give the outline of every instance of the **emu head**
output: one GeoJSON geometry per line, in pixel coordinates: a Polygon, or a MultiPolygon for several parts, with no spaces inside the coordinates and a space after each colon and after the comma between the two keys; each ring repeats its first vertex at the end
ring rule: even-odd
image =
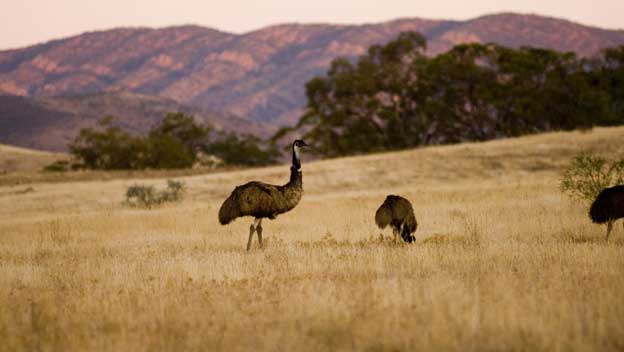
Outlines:
{"type": "Polygon", "coordinates": [[[298,139],[294,141],[292,146],[293,154],[292,164],[298,169],[302,168],[301,167],[300,158],[300,149],[302,148],[309,147],[309,145],[302,140],[298,139]]]}
{"type": "Polygon", "coordinates": [[[414,242],[416,240],[414,235],[410,234],[401,234],[401,236],[405,242],[410,243],[414,242]]]}

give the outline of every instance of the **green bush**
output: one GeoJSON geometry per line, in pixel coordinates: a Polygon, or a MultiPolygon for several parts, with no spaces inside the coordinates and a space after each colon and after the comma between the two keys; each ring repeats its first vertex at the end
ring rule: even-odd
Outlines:
{"type": "Polygon", "coordinates": [[[589,202],[593,201],[600,191],[607,187],[624,183],[624,159],[614,160],[610,161],[603,157],[586,152],[582,152],[574,157],[563,173],[560,183],[560,189],[569,196],[576,199],[589,202]]]}
{"type": "Polygon", "coordinates": [[[172,202],[181,200],[185,191],[185,186],[183,182],[169,179],[167,182],[167,188],[161,192],[160,197],[163,202],[172,202]]]}
{"type": "Polygon", "coordinates": [[[71,166],[69,162],[70,161],[63,160],[59,160],[47,165],[43,168],[43,171],[48,172],[65,172],[70,170],[71,166]]]}
{"type": "Polygon", "coordinates": [[[126,192],[126,197],[125,204],[135,207],[151,208],[168,202],[173,202],[181,200],[185,191],[185,186],[183,182],[174,180],[167,180],[167,188],[161,191],[157,190],[154,186],[149,186],[136,184],[129,187],[126,192]]]}

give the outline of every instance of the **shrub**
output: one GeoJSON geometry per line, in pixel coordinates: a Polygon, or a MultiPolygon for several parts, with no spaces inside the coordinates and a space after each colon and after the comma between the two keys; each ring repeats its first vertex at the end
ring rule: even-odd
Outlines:
{"type": "Polygon", "coordinates": [[[167,180],[167,188],[159,192],[154,186],[149,186],[136,184],[129,187],[126,192],[126,197],[125,204],[136,207],[152,208],[154,206],[160,205],[167,202],[173,202],[181,200],[185,191],[185,186],[183,182],[174,180],[167,180]]]}
{"type": "Polygon", "coordinates": [[[608,187],[624,182],[624,159],[610,161],[603,157],[586,152],[582,152],[574,157],[568,166],[563,172],[560,184],[562,192],[573,198],[589,202],[593,201],[600,191],[608,187]]]}
{"type": "Polygon", "coordinates": [[[183,182],[169,179],[167,182],[167,188],[162,191],[160,195],[162,202],[172,202],[181,200],[185,191],[185,186],[183,182]]]}
{"type": "Polygon", "coordinates": [[[63,160],[59,160],[45,166],[42,171],[49,172],[68,172],[71,166],[69,162],[70,161],[63,160]]]}

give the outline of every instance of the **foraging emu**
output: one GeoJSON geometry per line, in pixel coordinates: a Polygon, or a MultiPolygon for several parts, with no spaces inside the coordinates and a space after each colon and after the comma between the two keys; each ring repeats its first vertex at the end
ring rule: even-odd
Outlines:
{"type": "Polygon", "coordinates": [[[382,229],[389,225],[392,226],[394,235],[400,234],[403,240],[408,243],[415,241],[415,237],[413,235],[417,228],[417,223],[411,203],[406,199],[400,196],[394,195],[388,195],[383,204],[377,209],[375,216],[375,221],[378,227],[382,229]]]}
{"type": "Polygon", "coordinates": [[[592,221],[599,224],[607,223],[607,230],[606,239],[608,240],[610,232],[612,231],[613,224],[617,219],[624,218],[624,185],[618,185],[613,187],[607,188],[600,192],[592,204],[590,208],[589,214],[592,221]]]}
{"type": "Polygon", "coordinates": [[[275,219],[277,215],[287,212],[294,208],[300,200],[303,194],[301,165],[299,156],[300,148],[309,146],[302,140],[294,140],[292,147],[292,162],[290,178],[289,182],[284,185],[273,185],[257,181],[253,181],[236,187],[231,194],[224,202],[219,211],[219,222],[223,225],[228,224],[236,218],[246,216],[254,216],[254,222],[250,227],[249,237],[246,250],[250,249],[254,232],[257,232],[259,244],[262,248],[262,228],[261,224],[263,218],[275,219]]]}

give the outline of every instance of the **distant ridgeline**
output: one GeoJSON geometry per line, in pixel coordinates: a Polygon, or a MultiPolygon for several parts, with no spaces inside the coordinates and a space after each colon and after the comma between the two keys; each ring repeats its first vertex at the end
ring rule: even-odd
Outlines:
{"type": "Polygon", "coordinates": [[[411,147],[420,145],[478,141],[545,131],[587,128],[596,125],[615,125],[624,123],[624,46],[603,50],[600,56],[592,59],[579,59],[574,53],[527,47],[513,49],[493,44],[472,44],[458,45],[447,52],[434,57],[424,56],[426,41],[419,33],[407,32],[387,44],[372,46],[355,64],[344,58],[334,59],[326,76],[312,79],[306,85],[307,109],[295,127],[281,129],[275,136],[276,140],[297,130],[320,153],[326,156],[337,156],[411,147]]]}

